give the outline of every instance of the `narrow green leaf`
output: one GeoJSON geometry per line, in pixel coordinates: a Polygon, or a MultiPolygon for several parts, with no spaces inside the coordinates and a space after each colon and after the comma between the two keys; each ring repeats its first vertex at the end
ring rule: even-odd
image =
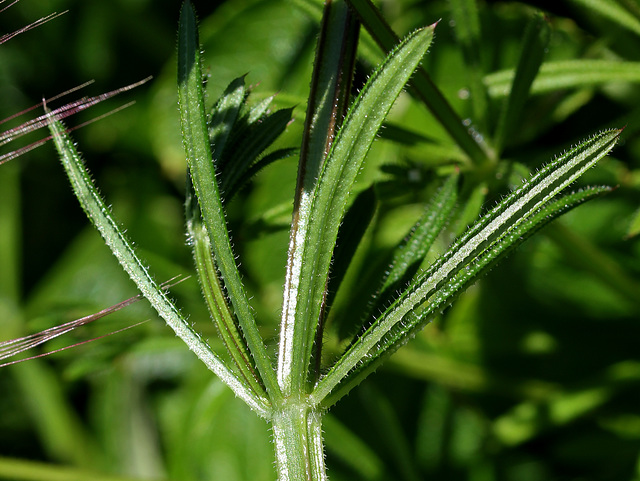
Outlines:
{"type": "Polygon", "coordinates": [[[529,91],[533,82],[539,71],[550,37],[550,29],[544,16],[537,14],[529,23],[526,28],[520,56],[508,99],[504,105],[498,125],[494,147],[499,154],[517,125],[522,115],[525,103],[529,95],[529,91]]]}
{"type": "Polygon", "coordinates": [[[562,205],[573,207],[594,194],[600,194],[603,189],[590,190],[555,202],[554,197],[610,151],[617,141],[620,130],[609,130],[594,136],[550,163],[490,211],[464,235],[440,258],[372,324],[362,336],[358,338],[318,384],[310,398],[311,403],[319,403],[341,384],[336,393],[323,402],[323,407],[328,407],[379,364],[381,357],[393,351],[417,329],[421,328],[429,317],[445,307],[465,288],[488,268],[494,265],[504,254],[517,245],[538,228],[563,211],[562,205]]]}
{"type": "Polygon", "coordinates": [[[571,2],[582,7],[592,14],[597,16],[604,17],[633,32],[640,35],[640,21],[631,13],[616,1],[608,0],[571,0],[571,2]]]}
{"type": "Polygon", "coordinates": [[[267,166],[275,162],[295,155],[299,153],[299,149],[293,148],[284,148],[282,149],[278,149],[267,154],[262,157],[245,170],[241,177],[232,185],[230,185],[225,189],[226,195],[226,201],[232,198],[250,179],[267,166]]]}
{"type": "Polygon", "coordinates": [[[264,151],[271,146],[278,136],[282,134],[292,119],[292,109],[283,109],[270,114],[268,110],[275,96],[270,97],[249,108],[247,102],[250,94],[245,87],[244,76],[233,80],[215,104],[211,112],[208,127],[213,161],[220,176],[220,191],[226,195],[222,202],[226,202],[257,172],[274,161],[291,155],[292,149],[282,149],[267,156],[260,158],[264,151]],[[260,159],[260,165],[254,166],[260,159]]]}
{"type": "Polygon", "coordinates": [[[237,144],[232,144],[232,153],[227,158],[221,176],[221,190],[224,192],[237,189],[238,185],[243,183],[246,178],[246,174],[250,167],[265,149],[270,146],[285,129],[291,120],[292,109],[282,109],[260,119],[260,122],[253,125],[245,133],[241,142],[237,144]]]}
{"type": "Polygon", "coordinates": [[[190,2],[187,0],[181,9],[178,39],[178,89],[183,141],[189,169],[198,198],[203,218],[215,256],[215,261],[248,345],[261,378],[272,400],[280,397],[274,371],[248,302],[232,250],[223,207],[220,197],[212,155],[205,113],[200,50],[195,14],[190,2]]]}
{"type": "Polygon", "coordinates": [[[394,352],[428,323],[432,318],[451,304],[459,295],[482,275],[496,265],[509,253],[545,225],[567,211],[595,197],[611,191],[609,187],[592,187],[563,197],[548,203],[522,221],[483,251],[460,270],[453,275],[423,300],[406,313],[404,318],[397,321],[367,353],[361,364],[351,372],[322,404],[327,409],[378,367],[386,357],[394,352]]]}
{"type": "MultiPolygon", "coordinates": [[[[309,197],[316,187],[322,167],[346,112],[348,100],[350,96],[359,29],[359,25],[344,2],[325,2],[319,39],[317,45],[308,103],[299,160],[289,245],[283,304],[283,315],[281,323],[278,376],[281,387],[288,389],[291,365],[290,361],[291,347],[294,343],[292,323],[295,317],[299,272],[301,267],[299,263],[299,252],[305,248],[304,242],[307,238],[309,197]]],[[[298,364],[296,378],[300,379],[307,376],[307,364],[298,364]]]]}
{"type": "MultiPolygon", "coordinates": [[[[640,82],[640,62],[627,62],[604,60],[568,60],[570,61],[548,62],[541,65],[539,72],[530,89],[530,94],[540,94],[562,89],[589,87],[611,82],[631,82],[636,83],[640,82]]],[[[511,69],[488,74],[484,79],[491,97],[503,97],[509,95],[515,74],[515,70],[511,69]]]]}
{"type": "Polygon", "coordinates": [[[245,90],[244,77],[239,77],[230,84],[214,106],[211,113],[208,128],[213,158],[216,162],[220,162],[229,137],[232,131],[240,110],[243,105],[247,95],[245,90]]]}
{"type": "Polygon", "coordinates": [[[339,226],[343,218],[351,187],[369,149],[385,117],[402,89],[428,49],[433,36],[433,26],[417,31],[407,37],[388,57],[381,67],[371,77],[353,104],[335,141],[320,176],[316,190],[309,196],[303,197],[300,209],[300,221],[304,228],[298,227],[297,236],[304,232],[304,237],[298,237],[297,248],[293,253],[293,267],[287,280],[285,302],[283,312],[280,357],[278,376],[285,393],[301,392],[306,389],[308,367],[325,294],[325,287],[339,226]]]}
{"type": "Polygon", "coordinates": [[[246,123],[250,126],[259,121],[265,116],[266,116],[273,101],[276,95],[274,95],[264,99],[256,105],[250,108],[248,113],[246,116],[246,123]]]}
{"type": "Polygon", "coordinates": [[[440,190],[425,207],[425,212],[412,229],[410,233],[394,252],[388,274],[380,290],[380,299],[384,305],[389,299],[398,288],[406,286],[415,274],[421,262],[448,221],[457,200],[457,183],[459,178],[459,174],[454,174],[445,182],[440,190]]]}
{"type": "Polygon", "coordinates": [[[205,227],[202,223],[200,211],[192,184],[188,182],[187,198],[185,207],[187,220],[187,231],[192,244],[196,268],[204,297],[211,316],[216,326],[221,339],[235,365],[235,372],[252,391],[266,398],[266,393],[261,384],[244,338],[239,330],[237,320],[230,309],[218,271],[215,265],[209,237],[205,227]]]}
{"type": "Polygon", "coordinates": [[[266,418],[269,414],[269,403],[267,399],[260,397],[245,386],[225,365],[191,327],[176,307],[153,279],[147,269],[118,225],[93,184],[81,158],[61,122],[54,117],[49,117],[49,126],[54,143],[70,181],[74,192],[84,210],[126,272],[158,313],[193,352],[241,398],[253,409],[266,418]]]}
{"type": "Polygon", "coordinates": [[[468,79],[470,99],[472,104],[474,124],[482,131],[486,130],[489,110],[486,88],[482,81],[483,71],[480,46],[482,46],[479,14],[476,0],[450,0],[450,5],[455,34],[464,56],[468,79]]]}
{"type": "Polygon", "coordinates": [[[314,189],[323,164],[330,149],[338,129],[347,110],[350,95],[358,41],[359,26],[351,12],[343,2],[326,2],[323,16],[320,35],[316,49],[314,68],[301,148],[298,177],[294,205],[299,205],[303,192],[310,192],[314,189]]]}
{"type": "MultiPolygon", "coordinates": [[[[493,162],[493,154],[485,144],[478,142],[479,138],[474,138],[463,124],[461,119],[446,100],[424,69],[420,68],[411,82],[412,90],[438,120],[456,143],[477,165],[482,166],[493,162]]],[[[389,52],[398,42],[397,36],[370,0],[346,0],[356,13],[365,27],[384,51],[389,52]]]]}

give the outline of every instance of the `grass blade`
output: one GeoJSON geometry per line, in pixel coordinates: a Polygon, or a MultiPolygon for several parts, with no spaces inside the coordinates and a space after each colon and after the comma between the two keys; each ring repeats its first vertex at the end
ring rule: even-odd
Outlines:
{"type": "Polygon", "coordinates": [[[307,203],[301,203],[300,222],[306,226],[297,233],[304,232],[304,238],[297,238],[298,249],[293,252],[293,274],[289,290],[294,294],[285,305],[282,323],[285,343],[281,343],[281,355],[278,374],[285,393],[305,392],[307,383],[307,371],[324,300],[326,284],[333,252],[339,227],[344,215],[351,187],[370,147],[386,115],[426,52],[432,40],[434,26],[416,31],[410,35],[390,54],[382,65],[369,80],[353,104],[335,141],[320,176],[317,187],[307,203]]]}
{"type": "Polygon", "coordinates": [[[147,269],[118,225],[93,184],[80,156],[62,124],[56,117],[52,116],[49,120],[49,126],[54,143],[70,181],[74,192],[85,212],[99,232],[126,272],[158,313],[193,352],[241,398],[262,416],[268,416],[268,401],[249,390],[238,380],[193,329],[157,283],[153,279],[147,269]]]}
{"type": "Polygon", "coordinates": [[[178,89],[184,147],[193,184],[197,194],[202,215],[215,255],[215,260],[240,325],[261,378],[272,400],[277,399],[279,395],[275,374],[249,305],[246,293],[243,287],[232,250],[223,207],[217,183],[215,167],[213,162],[205,113],[200,52],[195,14],[190,2],[186,1],[183,6],[180,17],[178,55],[178,89]]]}
{"type": "Polygon", "coordinates": [[[549,164],[506,198],[488,213],[450,248],[448,252],[437,261],[379,318],[358,338],[324,378],[320,380],[310,399],[314,404],[322,402],[323,407],[328,407],[374,369],[382,357],[396,349],[414,330],[423,327],[426,318],[447,306],[461,290],[465,288],[486,269],[498,262],[503,255],[552,218],[563,212],[564,206],[572,207],[607,189],[592,190],[557,201],[553,200],[557,194],[608,153],[615,144],[620,134],[620,130],[609,130],[599,134],[581,144],[549,164]],[[323,401],[339,385],[337,392],[323,401]]]}

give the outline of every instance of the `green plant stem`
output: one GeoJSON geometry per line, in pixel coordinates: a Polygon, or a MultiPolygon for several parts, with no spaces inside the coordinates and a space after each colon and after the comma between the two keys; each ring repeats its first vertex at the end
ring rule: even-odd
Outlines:
{"type": "Polygon", "coordinates": [[[321,424],[321,413],[311,409],[304,403],[288,402],[279,409],[274,410],[272,419],[274,440],[279,481],[328,481],[324,464],[323,442],[321,424]]]}

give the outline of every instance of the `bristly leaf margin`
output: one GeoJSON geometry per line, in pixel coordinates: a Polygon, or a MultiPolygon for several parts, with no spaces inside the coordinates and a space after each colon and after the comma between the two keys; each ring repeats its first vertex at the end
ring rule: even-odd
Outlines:
{"type": "Polygon", "coordinates": [[[556,196],[564,189],[609,152],[617,142],[621,130],[613,129],[604,131],[585,141],[550,163],[508,196],[499,204],[484,216],[406,290],[389,307],[351,346],[319,382],[309,398],[311,405],[329,407],[354,386],[353,379],[361,380],[388,354],[409,338],[416,328],[422,327],[430,315],[444,308],[471,282],[500,260],[505,253],[517,245],[542,225],[563,212],[566,206],[575,206],[591,197],[593,193],[602,193],[597,189],[556,200],[556,196]]]}

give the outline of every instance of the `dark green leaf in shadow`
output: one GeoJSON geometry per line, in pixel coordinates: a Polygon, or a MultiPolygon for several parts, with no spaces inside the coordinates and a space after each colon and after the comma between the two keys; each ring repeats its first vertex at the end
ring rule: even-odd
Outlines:
{"type": "Polygon", "coordinates": [[[538,13],[529,23],[526,28],[519,60],[508,98],[504,104],[498,124],[495,143],[496,152],[500,153],[522,118],[524,106],[529,94],[531,86],[539,71],[550,37],[550,30],[547,20],[538,13]]]}
{"type": "Polygon", "coordinates": [[[640,20],[634,15],[618,1],[604,0],[571,0],[571,3],[578,5],[590,13],[606,18],[614,22],[620,26],[633,32],[640,36],[640,20]]]}
{"type": "Polygon", "coordinates": [[[385,474],[384,465],[375,452],[366,443],[331,414],[327,414],[323,419],[323,427],[327,448],[330,453],[355,471],[363,480],[380,481],[388,478],[385,474]]]}
{"type": "Polygon", "coordinates": [[[244,77],[239,77],[230,83],[223,94],[214,105],[211,112],[208,124],[209,137],[214,161],[220,165],[223,165],[222,157],[229,137],[237,120],[239,113],[247,98],[247,94],[244,83],[244,77]]]}
{"type": "Polygon", "coordinates": [[[251,167],[262,152],[270,146],[283,132],[291,120],[292,109],[283,109],[268,115],[262,114],[253,121],[249,118],[246,130],[240,127],[225,152],[221,169],[221,183],[220,187],[223,192],[237,191],[238,187],[247,181],[250,177],[248,173],[251,167]]]}
{"type": "MultiPolygon", "coordinates": [[[[328,315],[337,294],[359,246],[374,217],[378,204],[375,188],[371,187],[360,193],[348,209],[338,234],[338,243],[334,252],[334,257],[332,262],[334,266],[327,290],[326,310],[323,319],[328,315]]],[[[321,346],[323,325],[320,326],[317,343],[321,346]]],[[[321,361],[317,354],[316,362],[321,361]]]]}

